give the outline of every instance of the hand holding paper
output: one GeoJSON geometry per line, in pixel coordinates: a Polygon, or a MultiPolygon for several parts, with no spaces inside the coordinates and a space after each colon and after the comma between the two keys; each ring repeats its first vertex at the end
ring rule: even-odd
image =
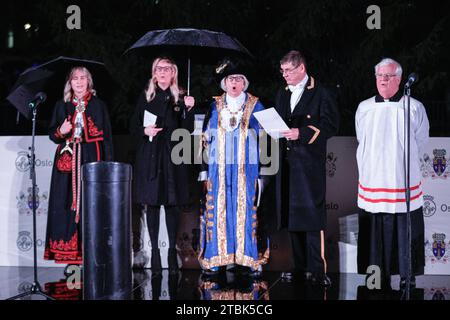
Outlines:
{"type": "Polygon", "coordinates": [[[156,124],[157,116],[146,110],[144,112],[143,126],[147,129],[145,129],[147,135],[149,135],[149,140],[151,143],[153,136],[155,136],[160,130],[161,132],[162,128],[156,128],[156,124]]]}
{"type": "Polygon", "coordinates": [[[255,117],[263,128],[272,138],[277,139],[285,137],[281,132],[290,130],[290,129],[275,109],[273,107],[268,109],[254,113],[255,117]]]}
{"type": "Polygon", "coordinates": [[[289,129],[291,130],[281,132],[284,137],[288,140],[297,140],[299,137],[299,130],[300,129],[296,128],[289,129]]]}

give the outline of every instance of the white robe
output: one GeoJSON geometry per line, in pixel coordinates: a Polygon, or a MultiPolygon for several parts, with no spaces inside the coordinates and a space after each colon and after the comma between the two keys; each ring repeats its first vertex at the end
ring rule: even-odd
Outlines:
{"type": "MultiPolygon", "coordinates": [[[[404,96],[397,102],[375,102],[375,96],[360,103],[357,110],[355,118],[356,133],[359,144],[357,150],[357,159],[359,175],[358,200],[358,207],[372,213],[382,212],[389,213],[397,213],[406,212],[406,203],[405,199],[406,191],[406,126],[405,122],[406,110],[406,101],[404,96]]],[[[420,208],[423,204],[422,179],[419,160],[429,136],[429,124],[425,109],[422,103],[415,99],[411,98],[410,111],[411,116],[410,149],[410,158],[411,168],[410,175],[411,197],[410,211],[420,208]]]]}

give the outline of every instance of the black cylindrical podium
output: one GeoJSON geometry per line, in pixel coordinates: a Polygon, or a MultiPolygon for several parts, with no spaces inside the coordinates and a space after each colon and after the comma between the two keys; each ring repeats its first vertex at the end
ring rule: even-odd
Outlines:
{"type": "Polygon", "coordinates": [[[82,165],[82,180],[83,266],[83,298],[89,300],[108,300],[131,299],[132,279],[131,221],[131,190],[132,170],[131,165],[114,162],[95,162],[82,165]]]}

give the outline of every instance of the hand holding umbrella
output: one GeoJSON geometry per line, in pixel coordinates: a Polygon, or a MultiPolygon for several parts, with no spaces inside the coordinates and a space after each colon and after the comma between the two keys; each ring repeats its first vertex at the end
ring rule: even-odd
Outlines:
{"type": "Polygon", "coordinates": [[[195,103],[195,98],[191,96],[185,96],[184,98],[184,102],[187,109],[188,112],[194,105],[195,103]]]}

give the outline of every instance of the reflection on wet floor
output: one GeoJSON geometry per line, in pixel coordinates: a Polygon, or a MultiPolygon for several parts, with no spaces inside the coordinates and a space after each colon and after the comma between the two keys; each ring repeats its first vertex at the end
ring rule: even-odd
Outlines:
{"type": "MultiPolygon", "coordinates": [[[[399,277],[392,277],[392,288],[380,290],[369,290],[365,285],[365,275],[349,274],[329,274],[333,285],[327,289],[304,280],[281,279],[280,272],[264,272],[260,275],[254,276],[234,270],[229,270],[213,276],[203,275],[200,270],[182,270],[175,274],[169,274],[168,270],[163,270],[161,275],[152,277],[152,272],[148,269],[135,269],[133,273],[131,300],[300,300],[401,300],[405,298],[405,291],[399,289],[399,277]]],[[[50,295],[59,300],[82,300],[82,282],[67,281],[63,273],[63,268],[38,268],[38,279],[43,289],[50,295]]],[[[29,290],[33,281],[33,269],[28,267],[0,267],[0,299],[4,299],[29,290]]],[[[410,292],[410,300],[450,300],[450,276],[444,276],[426,275],[417,277],[417,288],[413,288],[410,292]]],[[[22,299],[42,299],[39,295],[22,299]]]]}
{"type": "Polygon", "coordinates": [[[198,288],[201,300],[269,300],[268,282],[250,275],[232,271],[226,271],[215,277],[209,277],[203,274],[199,277],[198,288]]]}
{"type": "Polygon", "coordinates": [[[82,300],[82,282],[76,283],[70,283],[68,286],[67,279],[64,278],[54,282],[47,282],[43,288],[46,293],[55,299],[60,300],[82,300]]]}

